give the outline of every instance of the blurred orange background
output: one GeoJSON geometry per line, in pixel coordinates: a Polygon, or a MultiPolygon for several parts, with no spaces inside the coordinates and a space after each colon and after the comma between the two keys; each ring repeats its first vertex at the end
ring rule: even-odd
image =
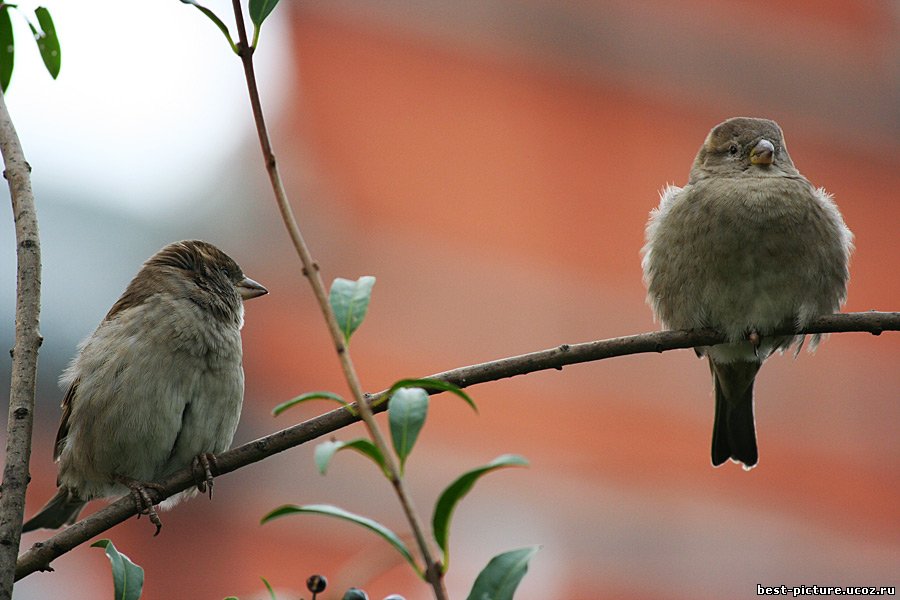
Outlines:
{"type": "MultiPolygon", "coordinates": [[[[891,1],[724,2],[489,0],[477,2],[337,0],[333,2],[283,2],[270,18],[289,22],[292,57],[283,76],[292,83],[282,111],[270,116],[278,160],[300,223],[326,278],[377,276],[370,314],[352,341],[353,356],[366,390],[375,392],[398,380],[554,346],[656,330],[644,297],[639,255],[646,219],[665,183],[684,184],[693,158],[710,127],[733,115],[769,117],[781,123],[796,166],[814,183],[832,192],[856,238],[847,311],[899,310],[900,190],[898,7],[891,1]]],[[[760,585],[897,585],[900,555],[900,335],[835,334],[813,355],[774,357],[758,377],[756,412],[761,461],[749,474],[731,463],[714,470],[708,458],[714,408],[708,369],[689,351],[637,355],[520,377],[470,388],[481,414],[446,395],[433,398],[428,422],[406,471],[420,514],[427,520],[439,492],[460,473],[510,451],[528,457],[531,468],[502,471],[484,478],[458,508],[452,531],[452,563],[447,582],[452,598],[462,598],[488,559],[506,549],[541,544],[516,597],[525,600],[750,598],[760,585]]],[[[389,546],[365,530],[317,516],[297,517],[259,526],[259,517],[282,503],[331,503],[375,518],[404,535],[408,532],[388,484],[358,456],[338,455],[325,478],[317,474],[309,444],[217,480],[214,500],[197,499],[163,515],[165,526],[158,539],[144,520],[125,522],[107,535],[147,571],[144,598],[263,598],[262,575],[286,598],[307,597],[304,579],[317,572],[331,579],[328,599],[352,585],[364,587],[373,599],[397,592],[412,600],[431,596],[389,546]]],[[[331,408],[312,404],[274,419],[268,413],[276,403],[311,389],[346,393],[324,326],[271,200],[255,140],[247,137],[211,193],[242,197],[202,229],[272,293],[247,305],[244,341],[247,388],[244,417],[235,442],[243,443],[331,408]]],[[[99,550],[79,549],[54,562],[55,574],[33,574],[17,588],[17,598],[110,597],[109,568],[99,550]]],[[[42,397],[27,514],[32,514],[53,492],[54,471],[49,457],[61,394],[42,397]]],[[[163,229],[144,257],[174,238],[163,229]]],[[[23,549],[47,536],[41,531],[24,539],[23,549]]],[[[337,438],[363,435],[357,425],[337,438]]]]}

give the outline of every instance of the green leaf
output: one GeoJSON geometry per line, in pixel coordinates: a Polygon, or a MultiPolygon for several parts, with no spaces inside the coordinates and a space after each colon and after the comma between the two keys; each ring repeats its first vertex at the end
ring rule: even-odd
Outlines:
{"type": "Polygon", "coordinates": [[[331,505],[307,505],[303,506],[291,505],[285,505],[272,511],[263,517],[260,523],[264,524],[274,519],[293,514],[319,514],[334,517],[352,522],[362,526],[376,533],[393,546],[407,561],[413,567],[420,577],[424,578],[424,573],[416,562],[408,548],[395,533],[374,520],[352,513],[331,505]]]}
{"type": "Polygon", "coordinates": [[[388,412],[390,429],[394,449],[400,460],[401,471],[403,470],[407,458],[410,454],[426,418],[429,399],[424,389],[411,387],[396,390],[391,396],[388,402],[388,412]]]}
{"type": "Polygon", "coordinates": [[[356,411],[351,404],[347,402],[339,395],[335,393],[324,391],[316,391],[303,394],[292,399],[279,404],[272,411],[274,416],[277,416],[288,409],[298,404],[308,401],[318,399],[325,399],[332,400],[339,403],[349,410],[352,415],[356,416],[356,411]]]}
{"type": "Polygon", "coordinates": [[[14,62],[14,36],[9,12],[10,8],[8,5],[3,5],[0,9],[0,89],[5,93],[9,86],[13,70],[14,62]]]}
{"type": "Polygon", "coordinates": [[[272,587],[269,583],[264,577],[260,577],[265,586],[268,591],[271,600],[277,600],[276,597],[275,593],[272,587]]]}
{"type": "Polygon", "coordinates": [[[226,38],[234,53],[239,55],[239,51],[231,36],[227,26],[224,23],[213,11],[201,5],[195,0],[180,0],[182,3],[194,6],[210,19],[218,28],[226,38]]]}
{"type": "Polygon", "coordinates": [[[144,569],[134,564],[126,555],[119,553],[113,543],[108,539],[101,539],[90,546],[105,548],[105,552],[111,563],[114,583],[115,600],[138,600],[141,595],[144,578],[144,569]]]}
{"type": "Polygon", "coordinates": [[[414,387],[451,392],[464,400],[477,414],[478,410],[472,398],[459,387],[451,383],[437,379],[424,378],[422,379],[403,379],[394,383],[384,396],[390,398],[395,391],[402,388],[414,387]]]}
{"type": "Polygon", "coordinates": [[[346,449],[354,450],[373,460],[387,476],[387,468],[384,457],[378,449],[370,440],[363,438],[359,438],[346,442],[338,441],[334,440],[323,442],[316,446],[315,453],[315,462],[320,473],[324,475],[333,456],[339,451],[346,449]]]}
{"type": "Polygon", "coordinates": [[[539,546],[533,546],[503,553],[494,557],[478,575],[466,600],[512,600],[515,591],[527,571],[529,561],[540,548],[539,546]]]}
{"type": "Polygon", "coordinates": [[[42,6],[35,9],[35,14],[42,31],[42,33],[36,36],[36,40],[40,54],[47,69],[53,79],[57,79],[61,65],[61,51],[59,42],[52,18],[48,10],[42,6]]]}
{"type": "Polygon", "coordinates": [[[252,21],[257,27],[261,27],[263,22],[277,5],[279,0],[250,0],[249,5],[249,13],[252,21]]]}
{"type": "Polygon", "coordinates": [[[469,492],[479,478],[490,472],[501,468],[519,466],[528,466],[528,461],[524,458],[517,455],[508,454],[499,456],[488,464],[469,471],[463,474],[444,490],[436,503],[432,520],[432,524],[434,539],[443,552],[443,566],[445,573],[449,564],[449,531],[451,518],[457,505],[469,492]]]}
{"type": "Polygon", "coordinates": [[[349,342],[351,336],[361,324],[366,314],[369,304],[373,287],[375,283],[375,278],[371,276],[363,276],[354,281],[341,278],[337,278],[333,281],[329,296],[329,302],[334,312],[339,326],[344,336],[345,342],[349,342]]]}
{"type": "Polygon", "coordinates": [[[250,0],[249,5],[249,11],[251,19],[254,24],[254,33],[251,47],[256,49],[262,24],[278,3],[279,0],[250,0]]]}

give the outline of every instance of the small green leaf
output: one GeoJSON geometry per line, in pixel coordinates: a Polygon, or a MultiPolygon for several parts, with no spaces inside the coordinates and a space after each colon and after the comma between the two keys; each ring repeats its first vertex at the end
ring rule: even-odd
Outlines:
{"type": "Polygon", "coordinates": [[[14,62],[14,36],[9,12],[10,8],[9,5],[3,5],[0,9],[0,89],[5,93],[9,86],[13,70],[14,62]]]}
{"type": "Polygon", "coordinates": [[[254,33],[251,47],[256,49],[262,24],[278,3],[279,0],[250,0],[249,5],[249,11],[251,19],[254,24],[254,33]]]}
{"type": "Polygon", "coordinates": [[[201,5],[195,0],[180,0],[182,3],[194,6],[210,19],[218,28],[226,38],[234,53],[239,55],[239,51],[231,36],[227,26],[224,23],[213,11],[201,5]]]}
{"type": "Polygon", "coordinates": [[[354,281],[341,278],[337,278],[333,281],[329,296],[329,302],[334,312],[339,326],[344,336],[345,342],[349,342],[351,336],[361,324],[366,314],[370,301],[372,290],[375,283],[375,278],[371,276],[363,276],[354,281]]]}
{"type": "Polygon", "coordinates": [[[422,379],[405,379],[395,382],[387,392],[384,397],[390,398],[395,391],[402,388],[414,387],[451,392],[464,400],[477,414],[478,410],[472,398],[456,385],[442,380],[430,378],[422,379]]]}
{"type": "Polygon", "coordinates": [[[275,593],[272,587],[269,583],[264,577],[260,577],[265,586],[268,591],[271,600],[277,600],[275,593]]]}
{"type": "Polygon", "coordinates": [[[57,79],[61,65],[61,51],[59,42],[52,18],[48,10],[42,6],[35,9],[35,14],[42,31],[42,33],[36,36],[36,40],[40,54],[47,69],[53,79],[57,79]]]}
{"type": "Polygon", "coordinates": [[[539,546],[533,546],[503,553],[494,557],[478,575],[466,600],[512,600],[516,589],[527,571],[529,561],[540,548],[539,546]]]}
{"type": "Polygon", "coordinates": [[[315,462],[320,473],[324,475],[333,456],[339,451],[346,449],[354,450],[372,459],[381,469],[383,473],[387,474],[387,469],[383,455],[378,449],[370,440],[363,438],[360,438],[346,442],[338,441],[334,440],[323,442],[316,446],[315,453],[315,462]]]}
{"type": "Polygon", "coordinates": [[[332,400],[339,403],[349,410],[352,415],[356,416],[356,411],[351,404],[347,402],[339,395],[335,393],[324,391],[317,391],[303,394],[292,399],[279,404],[272,411],[274,416],[277,416],[288,409],[298,404],[308,401],[318,399],[325,399],[332,400]]]}
{"type": "Polygon", "coordinates": [[[303,506],[285,505],[272,511],[263,517],[260,523],[264,524],[274,519],[293,514],[319,514],[334,517],[352,522],[362,526],[376,533],[393,546],[407,561],[414,569],[420,577],[424,578],[424,573],[416,562],[408,548],[400,538],[393,532],[374,520],[352,513],[331,505],[307,505],[303,506]]]}
{"type": "Polygon", "coordinates": [[[113,543],[108,539],[101,539],[90,546],[105,548],[105,552],[111,563],[114,583],[115,600],[138,600],[141,595],[144,578],[144,569],[134,564],[126,555],[119,553],[113,543]]]}
{"type": "Polygon", "coordinates": [[[279,0],[250,0],[249,5],[249,13],[252,21],[257,27],[261,27],[263,22],[277,5],[279,0]]]}
{"type": "Polygon", "coordinates": [[[443,552],[443,566],[445,573],[449,564],[449,530],[451,518],[457,505],[468,493],[480,477],[499,468],[528,465],[528,461],[524,457],[508,454],[499,456],[488,464],[469,471],[463,474],[444,490],[436,503],[432,520],[432,524],[434,539],[443,552]]]}
{"type": "Polygon", "coordinates": [[[424,389],[411,387],[396,390],[391,396],[388,403],[388,412],[390,428],[394,449],[400,460],[401,472],[407,459],[426,420],[429,398],[424,389]]]}

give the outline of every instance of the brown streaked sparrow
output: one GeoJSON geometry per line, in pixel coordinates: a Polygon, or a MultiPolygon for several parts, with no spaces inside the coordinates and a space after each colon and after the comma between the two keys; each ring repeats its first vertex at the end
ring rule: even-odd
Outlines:
{"type": "Polygon", "coordinates": [[[194,240],[170,244],[148,259],[94,332],[79,346],[79,352],[60,379],[67,387],[54,454],[59,469],[56,495],[22,529],[56,528],[73,523],[88,500],[133,492],[139,511],[148,514],[159,532],[160,522],[144,488],[189,465],[202,467],[207,479],[161,503],[165,509],[212,486],[209,458],[229,448],[240,417],[244,388],[240,330],[243,323],[243,301],[268,293],[266,288],[246,276],[231,258],[210,243],[194,240]]]}
{"type": "MultiPolygon", "coordinates": [[[[647,227],[642,265],[650,304],[661,323],[672,329],[714,328],[726,334],[729,343],[696,349],[698,355],[707,355],[713,378],[716,406],[711,454],[714,467],[730,459],[751,469],[758,461],[753,404],[753,382],[762,362],[774,351],[802,345],[803,336],[770,337],[776,328],[802,328],[815,317],[837,311],[846,297],[852,236],[830,195],[813,185],[798,172],[788,154],[780,127],[770,119],[732,118],[713,128],[697,154],[686,187],[668,186],[661,194],[660,206],[652,211],[647,227]]],[[[811,349],[819,342],[818,334],[811,339],[811,349]]]]}

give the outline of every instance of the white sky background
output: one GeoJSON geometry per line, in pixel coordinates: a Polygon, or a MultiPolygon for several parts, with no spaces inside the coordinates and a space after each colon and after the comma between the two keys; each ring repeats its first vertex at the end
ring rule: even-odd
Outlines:
{"type": "MultiPolygon", "coordinates": [[[[42,375],[53,382],[78,341],[92,330],[146,257],[169,241],[182,237],[227,238],[230,216],[215,219],[212,204],[198,201],[215,190],[229,169],[233,172],[241,144],[258,148],[242,68],[219,29],[195,8],[175,0],[26,0],[18,4],[30,16],[40,4],[51,11],[61,43],[62,65],[56,82],[47,73],[27,25],[19,14],[12,14],[16,46],[15,67],[5,99],[32,171],[42,238],[43,276],[42,332],[48,337],[42,351],[42,375]]],[[[266,20],[254,61],[268,123],[274,124],[292,82],[284,0],[266,20]]],[[[7,182],[0,182],[0,347],[11,348],[16,276],[14,232],[7,182]]],[[[234,30],[230,0],[205,0],[204,5],[214,10],[234,30]]],[[[8,369],[0,365],[0,390],[8,388],[8,369]]],[[[262,160],[252,166],[263,173],[262,160]]]]}
{"type": "MultiPolygon", "coordinates": [[[[48,0],[18,3],[29,16],[39,4],[50,9],[60,40],[63,60],[58,80],[52,80],[42,63],[29,29],[17,14],[12,14],[16,45],[15,67],[6,100],[32,169],[34,188],[73,190],[72,200],[115,204],[117,208],[147,217],[167,210],[195,186],[215,175],[215,170],[241,140],[252,134],[252,119],[240,62],[214,24],[196,9],[177,0],[48,0]]],[[[280,5],[264,23],[255,64],[268,121],[272,122],[290,81],[286,30],[280,5]]],[[[201,3],[215,11],[237,37],[229,0],[207,0],[201,3]]]]}

